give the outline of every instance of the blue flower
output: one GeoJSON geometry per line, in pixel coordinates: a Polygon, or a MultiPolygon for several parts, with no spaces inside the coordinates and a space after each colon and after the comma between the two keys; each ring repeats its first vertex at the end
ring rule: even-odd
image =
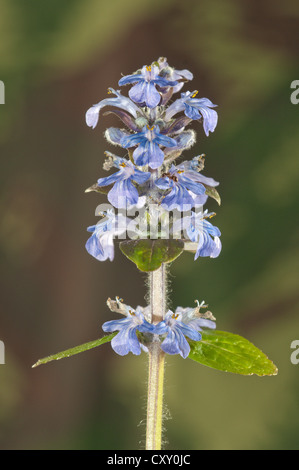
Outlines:
{"type": "Polygon", "coordinates": [[[184,359],[188,356],[190,351],[190,347],[188,342],[185,337],[186,336],[195,341],[201,341],[201,335],[198,331],[182,321],[180,313],[173,313],[170,309],[166,314],[164,320],[156,325],[155,326],[154,332],[159,335],[166,334],[166,338],[161,342],[161,348],[165,353],[173,355],[176,354],[180,354],[184,359]]]}
{"type": "Polygon", "coordinates": [[[218,106],[214,104],[207,98],[196,99],[197,91],[194,92],[187,92],[181,94],[181,98],[172,103],[166,111],[165,116],[166,121],[170,120],[173,116],[179,112],[184,111],[186,116],[193,120],[203,119],[203,127],[206,135],[208,136],[210,131],[211,133],[215,130],[218,120],[218,115],[216,111],[210,108],[218,106]]]}
{"type": "Polygon", "coordinates": [[[188,308],[177,307],[174,313],[170,310],[166,313],[164,320],[154,326],[153,333],[160,335],[167,335],[161,344],[161,348],[165,353],[173,355],[175,354],[179,354],[184,358],[188,357],[190,350],[190,346],[185,337],[187,337],[195,341],[199,341],[203,338],[200,333],[205,328],[214,329],[216,328],[215,319],[211,313],[203,314],[199,310],[205,306],[203,301],[200,305],[197,300],[197,308],[188,308]],[[210,318],[205,318],[207,316],[210,318]]]}
{"type": "Polygon", "coordinates": [[[197,306],[196,308],[187,307],[185,308],[181,307],[177,307],[175,311],[175,315],[180,315],[181,320],[189,326],[199,332],[204,330],[203,328],[215,329],[216,327],[215,319],[211,312],[201,313],[200,310],[202,308],[206,308],[204,301],[200,304],[196,300],[197,306]]]}
{"type": "Polygon", "coordinates": [[[173,87],[173,93],[175,93],[179,91],[183,86],[185,81],[188,81],[193,79],[193,75],[190,71],[185,69],[183,70],[178,70],[168,65],[167,60],[166,58],[162,57],[158,58],[158,63],[160,71],[160,75],[163,77],[173,81],[178,81],[177,85],[173,87]]]}
{"type": "Polygon", "coordinates": [[[164,160],[164,153],[159,146],[170,147],[175,147],[177,144],[175,140],[170,137],[161,134],[158,126],[148,127],[150,126],[144,126],[141,132],[130,135],[124,136],[121,138],[120,143],[124,148],[129,148],[138,145],[132,155],[137,166],[148,166],[153,169],[156,169],[162,165],[164,160]]]}
{"type": "Polygon", "coordinates": [[[109,88],[108,91],[109,94],[114,93],[116,97],[107,98],[103,100],[89,108],[85,115],[86,123],[89,127],[95,128],[98,122],[99,117],[99,113],[102,108],[106,106],[113,106],[128,111],[136,119],[139,111],[140,112],[139,108],[127,97],[121,95],[120,91],[116,91],[112,88],[109,88]]]}
{"type": "Polygon", "coordinates": [[[113,188],[108,193],[108,200],[115,208],[125,208],[128,206],[137,204],[139,198],[138,189],[134,186],[133,181],[138,184],[143,184],[150,178],[151,174],[150,172],[143,172],[135,168],[135,167],[131,162],[124,159],[119,159],[122,161],[118,163],[119,171],[107,177],[98,179],[97,184],[99,187],[113,184],[113,188]]]}
{"type": "MultiPolygon", "coordinates": [[[[214,258],[218,257],[221,251],[222,247],[220,239],[221,233],[219,229],[211,224],[207,219],[215,215],[214,213],[209,213],[206,209],[205,211],[196,213],[191,210],[191,215],[183,218],[182,223],[183,229],[185,229],[187,235],[192,242],[197,243],[197,248],[194,259],[196,260],[199,257],[209,257],[214,258]]],[[[180,222],[178,220],[178,224],[174,224],[174,233],[177,230],[177,226],[180,222]]]]}
{"type": "Polygon", "coordinates": [[[196,205],[203,205],[206,201],[208,196],[205,193],[206,189],[205,185],[210,186],[217,186],[219,183],[212,179],[204,176],[193,170],[191,162],[184,162],[177,166],[172,165],[171,169],[160,178],[155,181],[155,185],[161,189],[165,190],[170,189],[170,192],[166,194],[162,201],[162,207],[170,211],[176,209],[183,211],[192,210],[190,209],[196,205]]]}
{"type": "Polygon", "coordinates": [[[109,332],[120,331],[111,341],[111,346],[116,353],[123,356],[131,352],[136,355],[140,355],[142,346],[139,341],[136,332],[137,330],[143,333],[152,333],[153,325],[147,322],[143,316],[142,309],[138,306],[135,311],[129,307],[126,313],[126,317],[120,320],[114,320],[104,323],[102,327],[105,332],[109,332]]]}
{"type": "Polygon", "coordinates": [[[114,257],[114,241],[115,236],[122,236],[126,231],[128,227],[128,222],[132,221],[121,214],[115,215],[113,210],[110,209],[101,215],[106,216],[106,217],[95,225],[88,227],[86,231],[92,232],[91,236],[87,241],[85,246],[88,253],[98,260],[103,261],[108,260],[113,261],[114,257]]]}
{"type": "Polygon", "coordinates": [[[161,94],[157,91],[156,86],[165,87],[169,87],[177,85],[177,81],[171,81],[159,76],[159,67],[155,65],[151,66],[143,66],[140,73],[129,75],[122,77],[119,81],[119,86],[135,83],[135,84],[129,91],[129,95],[132,100],[137,103],[141,105],[145,105],[150,108],[154,108],[159,105],[161,98],[161,94]]]}

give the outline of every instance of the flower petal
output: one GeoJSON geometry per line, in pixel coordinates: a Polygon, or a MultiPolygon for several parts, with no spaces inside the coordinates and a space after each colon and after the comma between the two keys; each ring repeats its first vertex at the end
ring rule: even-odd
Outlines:
{"type": "Polygon", "coordinates": [[[132,75],[128,75],[121,78],[118,83],[120,87],[128,84],[139,82],[140,80],[144,80],[143,76],[140,74],[130,74],[132,75]]]}
{"type": "Polygon", "coordinates": [[[161,204],[164,209],[171,211],[174,209],[178,209],[180,211],[190,211],[194,205],[194,201],[191,195],[183,185],[179,184],[175,184],[171,192],[164,197],[161,204]]]}
{"type": "Polygon", "coordinates": [[[167,109],[165,113],[165,121],[170,121],[171,118],[176,114],[180,112],[185,110],[185,104],[184,99],[180,98],[179,98],[170,105],[167,109]]]}
{"type": "Polygon", "coordinates": [[[120,142],[120,145],[125,148],[129,148],[137,145],[144,140],[145,140],[143,132],[138,132],[140,133],[137,133],[129,135],[124,135],[120,142]]]}
{"type": "Polygon", "coordinates": [[[195,107],[186,103],[185,104],[185,112],[186,116],[193,120],[197,120],[202,118],[202,116],[198,109],[195,107]]]}
{"type": "Polygon", "coordinates": [[[106,322],[102,325],[102,328],[104,332],[113,332],[121,330],[131,324],[131,319],[126,317],[118,320],[113,320],[106,322]]]}
{"type": "Polygon", "coordinates": [[[123,178],[123,172],[121,171],[119,171],[112,174],[107,177],[102,178],[98,179],[97,184],[99,186],[106,186],[110,185],[123,178]]]}
{"type": "Polygon", "coordinates": [[[149,141],[141,142],[138,147],[134,150],[133,157],[136,165],[140,166],[144,166],[149,165],[151,169],[155,169],[161,166],[164,160],[164,152],[160,149],[158,145],[153,142],[149,141]]]}
{"type": "Polygon", "coordinates": [[[136,335],[136,327],[129,326],[123,328],[119,332],[111,341],[111,345],[113,349],[117,354],[122,356],[127,355],[130,351],[135,355],[141,355],[141,349],[140,344],[136,335]]]}
{"type": "Polygon", "coordinates": [[[143,79],[137,82],[129,91],[129,95],[131,99],[132,100],[137,103],[141,104],[145,103],[146,92],[146,88],[147,84],[146,83],[143,79]]]}
{"type": "Polygon", "coordinates": [[[132,183],[130,179],[124,179],[126,180],[117,181],[109,192],[107,196],[109,201],[114,207],[119,208],[125,208],[128,206],[137,204],[139,195],[138,196],[138,191],[132,183]]]}
{"type": "Polygon", "coordinates": [[[184,359],[188,356],[190,351],[190,347],[184,335],[178,327],[174,327],[174,328],[170,330],[167,336],[161,345],[161,349],[168,354],[180,354],[184,359]]]}
{"type": "Polygon", "coordinates": [[[112,106],[123,109],[131,114],[135,118],[137,118],[137,113],[140,109],[127,97],[123,96],[118,92],[110,88],[110,92],[117,95],[117,97],[107,98],[94,105],[88,109],[85,115],[86,124],[90,127],[95,128],[98,122],[99,117],[99,113],[102,108],[106,106],[112,106]]]}
{"type": "Polygon", "coordinates": [[[216,324],[214,321],[202,318],[195,318],[188,322],[188,326],[189,326],[198,331],[202,331],[202,328],[216,329],[216,324]]]}
{"type": "Polygon", "coordinates": [[[138,184],[143,184],[150,178],[151,174],[150,172],[143,172],[137,169],[135,169],[134,175],[130,178],[138,184]]]}
{"type": "Polygon", "coordinates": [[[111,143],[115,145],[118,145],[123,146],[121,141],[128,137],[132,137],[130,135],[118,128],[111,127],[111,128],[106,129],[105,134],[106,139],[111,143]]]}
{"type": "Polygon", "coordinates": [[[176,328],[179,328],[183,335],[186,336],[195,341],[200,341],[202,337],[198,331],[194,329],[190,323],[186,324],[180,321],[177,321],[176,324],[176,328]]]}
{"type": "Polygon", "coordinates": [[[146,82],[145,93],[145,100],[144,100],[148,108],[154,108],[159,105],[161,98],[161,94],[157,91],[155,86],[153,82],[148,82],[147,84],[146,82]]]}
{"type": "Polygon", "coordinates": [[[85,245],[86,249],[89,254],[95,258],[100,261],[104,261],[106,258],[104,252],[104,251],[101,245],[98,237],[95,231],[92,236],[88,239],[85,245]]]}
{"type": "Polygon", "coordinates": [[[161,145],[165,147],[176,147],[177,145],[177,144],[176,140],[168,136],[166,136],[158,132],[154,133],[156,134],[155,138],[153,139],[154,143],[161,145]]]}

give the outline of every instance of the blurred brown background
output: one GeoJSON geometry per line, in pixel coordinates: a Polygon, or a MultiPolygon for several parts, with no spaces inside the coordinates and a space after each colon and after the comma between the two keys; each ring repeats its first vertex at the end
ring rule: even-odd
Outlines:
{"type": "Polygon", "coordinates": [[[290,102],[290,83],[299,77],[298,56],[299,6],[296,0],[275,1],[271,0],[202,0],[196,1],[158,0],[70,0],[63,2],[56,0],[0,0],[0,79],[4,81],[6,105],[0,106],[0,141],[2,162],[0,240],[2,276],[1,293],[0,338],[5,344],[5,365],[0,365],[0,449],[143,449],[145,427],[147,366],[146,356],[121,358],[115,355],[109,345],[35,369],[30,367],[39,358],[102,336],[101,324],[112,318],[106,306],[106,297],[120,295],[130,305],[144,304],[144,276],[117,250],[115,262],[98,263],[83,248],[88,237],[86,227],[95,223],[94,209],[105,197],[83,191],[102,176],[103,150],[113,150],[103,137],[105,128],[119,123],[111,117],[102,117],[94,132],[85,125],[84,116],[88,108],[105,97],[108,86],[116,87],[121,74],[128,74],[162,56],[178,69],[187,68],[195,74],[190,87],[218,104],[219,123],[215,132],[206,139],[200,125],[194,124],[199,136],[196,146],[185,154],[187,158],[202,153],[207,154],[205,174],[221,182],[222,207],[211,201],[208,208],[217,212],[215,223],[222,231],[223,250],[219,258],[194,261],[192,255],[181,256],[171,267],[173,305],[193,306],[194,299],[205,300],[216,317],[218,329],[231,331],[247,337],[265,352],[279,367],[279,376],[270,378],[240,377],[215,371],[178,357],[168,358],[166,371],[165,400],[167,405],[165,447],[171,449],[299,449],[299,367],[290,363],[291,341],[299,339],[298,246],[298,136],[299,107],[290,102]]]}

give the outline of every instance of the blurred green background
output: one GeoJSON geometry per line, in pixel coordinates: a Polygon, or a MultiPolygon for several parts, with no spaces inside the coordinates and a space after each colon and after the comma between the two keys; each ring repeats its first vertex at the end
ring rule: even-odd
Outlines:
{"type": "Polygon", "coordinates": [[[120,124],[113,116],[102,117],[94,132],[85,125],[84,116],[88,108],[105,97],[108,86],[116,87],[121,74],[128,74],[163,55],[178,69],[187,68],[195,74],[190,87],[218,104],[219,123],[215,133],[206,138],[200,125],[192,125],[198,132],[197,144],[185,157],[206,153],[205,174],[221,182],[222,207],[211,199],[208,208],[218,213],[214,223],[222,230],[223,250],[219,258],[194,261],[192,255],[181,256],[171,267],[173,305],[192,306],[195,299],[205,300],[216,317],[218,328],[243,335],[263,350],[280,368],[277,378],[240,377],[215,371],[179,357],[170,357],[167,362],[165,387],[166,417],[165,449],[299,449],[299,367],[290,363],[291,342],[299,337],[299,315],[298,269],[299,263],[298,187],[299,107],[290,102],[290,83],[298,78],[299,6],[297,0],[224,0],[201,0],[195,1],[159,0],[67,0],[0,0],[0,79],[4,81],[6,104],[0,107],[0,141],[2,162],[0,198],[1,298],[0,339],[5,342],[6,364],[0,366],[0,449],[143,449],[145,432],[147,356],[119,358],[108,345],[77,356],[31,370],[31,365],[42,357],[102,336],[101,324],[112,318],[105,299],[119,295],[130,305],[144,304],[145,277],[117,250],[115,262],[98,263],[83,248],[88,237],[86,227],[95,223],[94,208],[106,198],[94,193],[84,194],[84,190],[102,176],[103,150],[112,150],[102,136],[107,126],[120,124]]]}

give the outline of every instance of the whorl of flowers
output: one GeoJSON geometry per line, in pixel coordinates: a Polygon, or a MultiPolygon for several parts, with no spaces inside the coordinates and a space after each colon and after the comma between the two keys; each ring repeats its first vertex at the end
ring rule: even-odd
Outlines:
{"type": "MultiPolygon", "coordinates": [[[[221,251],[220,230],[208,221],[214,214],[203,208],[209,196],[216,198],[218,182],[202,174],[204,166],[204,155],[197,155],[187,162],[181,158],[183,151],[191,148],[196,143],[196,132],[188,127],[194,120],[201,124],[207,137],[216,128],[218,116],[213,103],[207,98],[198,98],[198,91],[181,92],[182,87],[194,77],[188,70],[177,70],[169,65],[164,57],[148,66],[144,66],[132,74],[124,76],[119,80],[119,86],[130,86],[127,96],[112,88],[108,88],[108,97],[89,108],[86,114],[86,124],[94,129],[97,125],[102,109],[110,106],[123,123],[122,128],[110,127],[105,132],[106,139],[111,144],[119,147],[121,156],[107,151],[103,166],[104,171],[112,171],[108,176],[99,178],[87,191],[98,191],[106,194],[110,207],[99,212],[101,219],[96,225],[87,228],[92,233],[86,244],[87,251],[99,261],[114,260],[114,238],[125,238],[129,231],[135,240],[149,238],[149,229],[144,227],[144,222],[159,221],[158,235],[163,238],[163,220],[169,224],[167,235],[175,240],[183,240],[186,246],[191,245],[196,258],[201,257],[217,257],[221,251]],[[140,215],[134,218],[136,208],[140,215]],[[180,97],[173,98],[178,92],[180,97]]],[[[170,309],[158,324],[153,324],[152,319],[147,317],[148,307],[144,308],[139,306],[135,309],[118,301],[109,304],[111,310],[123,314],[123,319],[107,321],[102,327],[105,332],[118,332],[111,343],[116,354],[123,355],[130,353],[140,354],[142,349],[146,351],[148,343],[159,336],[162,350],[169,354],[179,354],[184,358],[188,356],[190,348],[186,337],[197,342],[201,340],[201,327],[215,328],[214,317],[200,313],[203,303],[194,308],[177,308],[173,313],[170,309]]]]}

